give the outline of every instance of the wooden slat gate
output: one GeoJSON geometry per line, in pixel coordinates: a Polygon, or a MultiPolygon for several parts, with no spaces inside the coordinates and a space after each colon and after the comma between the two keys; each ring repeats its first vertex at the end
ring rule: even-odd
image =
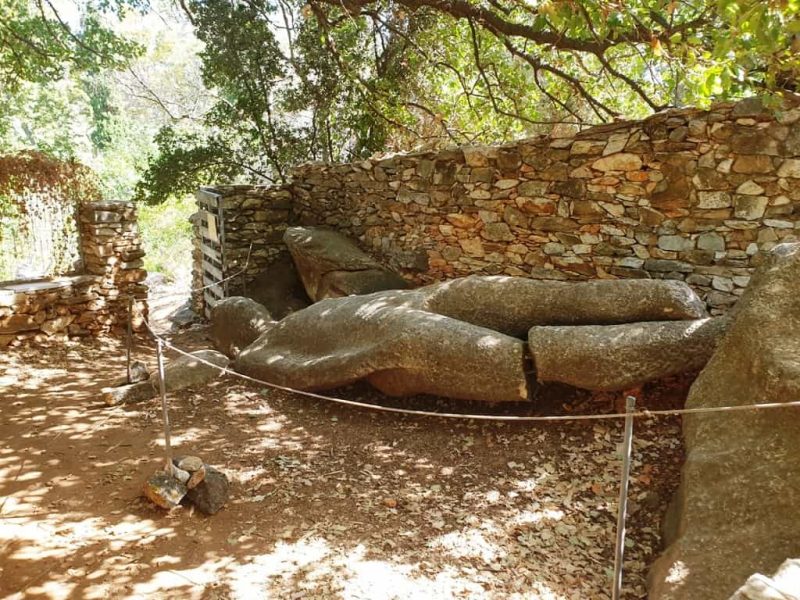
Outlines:
{"type": "Polygon", "coordinates": [[[225,242],[225,226],[223,200],[221,196],[208,188],[200,188],[196,194],[201,213],[200,229],[202,258],[203,292],[205,316],[209,319],[211,309],[222,299],[228,295],[228,281],[226,281],[225,242]]]}

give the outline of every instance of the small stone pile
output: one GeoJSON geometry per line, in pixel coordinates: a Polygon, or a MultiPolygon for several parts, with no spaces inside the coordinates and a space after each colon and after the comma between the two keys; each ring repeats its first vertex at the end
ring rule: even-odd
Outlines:
{"type": "Polygon", "coordinates": [[[225,474],[211,466],[204,463],[202,459],[196,456],[183,456],[172,459],[167,469],[156,473],[146,481],[143,491],[144,496],[158,506],[165,509],[173,509],[183,502],[192,505],[205,514],[212,515],[216,513],[223,507],[229,496],[229,482],[225,474]]]}

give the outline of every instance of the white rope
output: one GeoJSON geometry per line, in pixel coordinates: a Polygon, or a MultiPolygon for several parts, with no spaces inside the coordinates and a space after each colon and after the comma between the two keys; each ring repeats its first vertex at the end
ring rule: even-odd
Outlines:
{"type": "Polygon", "coordinates": [[[181,355],[191,358],[202,364],[218,369],[220,372],[232,375],[241,379],[275,389],[348,406],[378,411],[418,416],[472,420],[499,421],[507,422],[512,421],[526,422],[539,421],[568,421],[624,419],[629,416],[636,418],[730,412],[793,407],[800,407],[800,401],[766,403],[735,406],[707,407],[659,410],[644,410],[631,413],[618,413],[587,415],[515,416],[507,415],[489,415],[437,412],[391,407],[334,397],[284,386],[258,379],[212,363],[174,345],[154,332],[149,323],[144,319],[145,325],[154,338],[161,341],[164,345],[181,355]]]}
{"type": "Polygon", "coordinates": [[[235,273],[217,282],[197,288],[191,288],[183,292],[169,293],[157,296],[148,296],[148,302],[152,302],[170,298],[181,298],[221,284],[225,282],[233,279],[245,273],[249,265],[253,243],[251,241],[244,266],[235,273]]]}

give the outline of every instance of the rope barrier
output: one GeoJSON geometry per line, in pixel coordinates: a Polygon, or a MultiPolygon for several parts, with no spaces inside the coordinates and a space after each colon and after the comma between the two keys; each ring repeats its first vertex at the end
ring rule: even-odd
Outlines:
{"type": "Polygon", "coordinates": [[[144,319],[144,324],[156,341],[160,341],[163,345],[179,354],[193,359],[200,363],[217,369],[222,373],[228,374],[253,383],[295,394],[348,406],[383,412],[429,417],[471,420],[510,422],[537,422],[596,420],[623,420],[628,417],[639,418],[647,418],[657,416],[673,416],[689,414],[699,414],[744,411],[764,409],[800,407],[800,401],[766,403],[749,405],[653,410],[644,410],[628,413],[588,414],[580,415],[545,415],[535,416],[491,415],[439,412],[391,407],[345,399],[293,388],[258,379],[212,363],[178,347],[154,332],[148,321],[144,319]]]}
{"type": "Polygon", "coordinates": [[[633,418],[698,414],[727,413],[778,408],[800,407],[800,401],[764,403],[750,405],[635,411],[635,398],[629,396],[627,400],[626,413],[603,414],[528,416],[490,415],[435,412],[391,407],[344,399],[292,388],[252,377],[212,363],[178,347],[156,333],[145,318],[144,324],[157,343],[162,407],[164,414],[165,438],[167,453],[169,457],[169,422],[167,402],[164,387],[163,348],[168,348],[181,355],[240,379],[271,388],[342,405],[382,412],[417,416],[501,422],[552,422],[556,421],[625,420],[621,479],[616,534],[614,567],[612,585],[612,596],[615,600],[621,596],[623,579],[623,559],[626,531],[625,524],[633,438],[633,418]]]}

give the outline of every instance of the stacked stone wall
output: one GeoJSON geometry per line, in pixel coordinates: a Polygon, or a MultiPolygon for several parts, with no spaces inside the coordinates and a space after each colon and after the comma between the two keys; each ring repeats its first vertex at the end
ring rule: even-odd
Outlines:
{"type": "Polygon", "coordinates": [[[282,250],[280,235],[289,224],[324,225],[358,239],[366,250],[416,284],[472,274],[501,274],[545,279],[580,280],[599,278],[665,278],[686,280],[718,314],[734,303],[745,287],[761,253],[780,242],[796,240],[800,223],[800,106],[768,111],[756,98],[706,109],[670,110],[641,121],[616,123],[585,130],[571,137],[542,136],[499,146],[475,146],[401,155],[341,165],[309,164],[295,168],[290,184],[280,187],[219,187],[228,207],[226,256],[245,254],[251,241],[257,244],[258,259],[250,265],[253,274],[282,250]]]}
{"type": "Polygon", "coordinates": [[[78,210],[80,249],[84,268],[80,274],[32,281],[17,281],[0,284],[0,347],[16,344],[28,339],[39,341],[45,338],[60,339],[69,336],[98,335],[127,326],[128,298],[133,297],[133,326],[138,331],[143,326],[142,319],[147,313],[147,288],[143,282],[146,276],[142,260],[144,254],[138,232],[135,205],[124,202],[97,202],[82,204],[78,210]]]}

